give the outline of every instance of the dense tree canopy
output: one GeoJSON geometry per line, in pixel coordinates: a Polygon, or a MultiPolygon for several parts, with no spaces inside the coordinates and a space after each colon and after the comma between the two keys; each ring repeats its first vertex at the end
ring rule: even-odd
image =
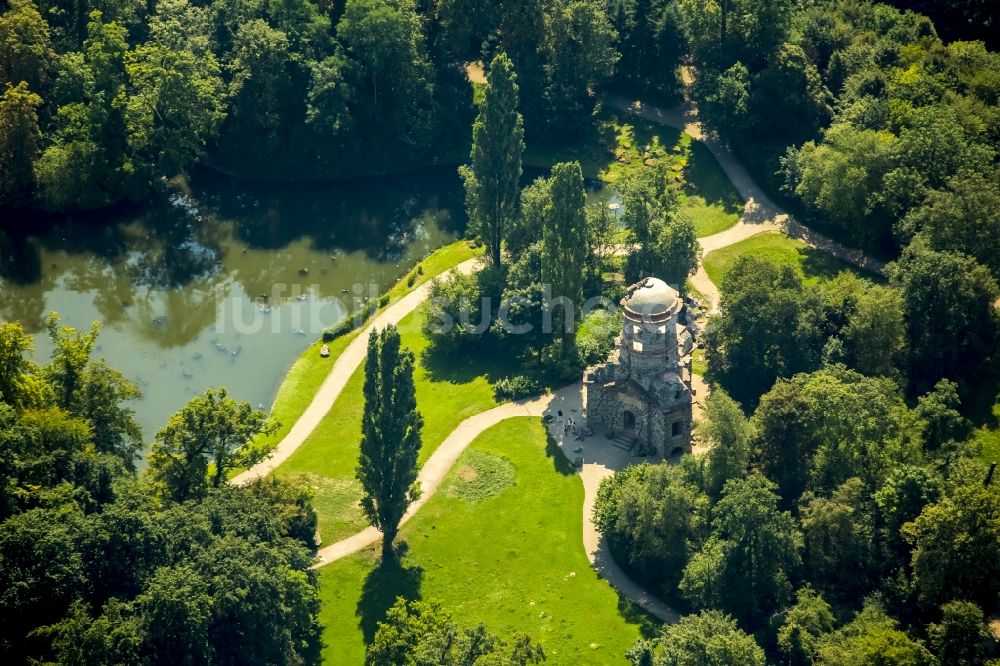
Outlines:
{"type": "MultiPolygon", "coordinates": [[[[136,477],[133,466],[140,433],[127,403],[139,395],[137,388],[103,362],[91,358],[100,327],[82,333],[61,325],[55,314],[48,320],[54,356],[46,365],[32,362],[30,339],[15,323],[0,326],[0,353],[4,358],[0,384],[0,656],[8,663],[318,663],[320,649],[316,582],[309,569],[315,550],[316,516],[307,490],[273,478],[238,488],[217,483],[208,489],[207,464],[194,465],[201,479],[191,478],[188,486],[202,489],[195,500],[178,503],[158,496],[146,477],[136,477]]],[[[224,392],[196,399],[168,427],[175,437],[202,443],[202,456],[222,455],[214,479],[224,478],[231,446],[260,423],[248,410],[227,409],[224,392]]]]}
{"type": "Polygon", "coordinates": [[[414,601],[410,602],[398,597],[394,606],[387,612],[385,621],[379,623],[377,632],[367,650],[365,663],[371,666],[488,666],[524,666],[545,661],[544,651],[523,634],[515,634],[509,641],[490,634],[482,624],[472,628],[461,628],[453,621],[450,613],[435,602],[414,601]]]}
{"type": "MultiPolygon", "coordinates": [[[[594,515],[615,559],[632,575],[685,613],[682,620],[628,652],[635,664],[977,664],[998,655],[986,625],[1000,597],[1000,492],[977,454],[995,426],[978,406],[995,396],[1000,262],[1000,57],[981,42],[942,41],[931,20],[906,8],[940,9],[942,2],[793,3],[786,0],[186,0],[72,2],[9,0],[0,3],[0,206],[80,211],[143,198],[169,178],[201,164],[240,176],[313,180],[385,173],[464,161],[472,231],[484,241],[492,267],[432,284],[427,354],[504,354],[529,375],[507,378],[497,387],[536,387],[534,376],[577,380],[582,366],[606,357],[621,320],[600,311],[569,333],[546,331],[546,286],[574,301],[619,294],[622,283],[653,274],[683,289],[699,258],[694,223],[682,211],[691,200],[665,168],[645,168],[616,180],[620,218],[603,201],[587,207],[581,164],[562,163],[521,190],[522,150],[563,155],[564,142],[591,135],[602,93],[623,91],[667,107],[686,78],[704,131],[733,150],[771,197],[793,200],[798,220],[890,262],[884,276],[841,275],[815,282],[760,258],[739,258],[722,278],[720,313],[710,320],[704,339],[711,392],[696,434],[711,449],[704,457],[630,467],[602,483],[594,515]],[[487,81],[471,87],[465,65],[487,63],[487,81]]],[[[218,390],[193,399],[158,433],[145,475],[135,474],[142,436],[128,403],[140,397],[138,386],[94,356],[99,327],[79,331],[48,320],[53,358],[35,361],[30,336],[17,323],[0,325],[0,658],[9,663],[316,663],[319,659],[318,595],[312,570],[317,519],[307,489],[277,479],[230,488],[228,474],[264,454],[247,444],[268,427],[265,416],[218,390]]],[[[358,474],[366,516],[384,533],[383,556],[391,558],[400,520],[414,499],[421,427],[412,375],[415,360],[391,329],[370,339],[358,474]]],[[[541,649],[521,635],[501,639],[481,625],[463,629],[436,603],[399,601],[375,633],[366,658],[373,664],[529,664],[543,659],[541,649]]],[[[987,37],[995,12],[961,1],[944,20],[948,36],[969,16],[987,37]]]]}
{"type": "Polygon", "coordinates": [[[259,461],[263,452],[248,445],[257,434],[271,432],[278,424],[268,423],[266,413],[252,408],[248,402],[238,402],[228,396],[226,388],[206,391],[206,393],[193,399],[173,416],[157,434],[149,460],[151,474],[176,502],[204,496],[207,489],[207,476],[211,468],[211,487],[219,488],[227,477],[229,471],[240,466],[249,466],[259,461]]]}
{"type": "Polygon", "coordinates": [[[910,246],[901,259],[889,272],[903,293],[908,349],[908,362],[911,387],[916,393],[931,389],[941,377],[963,382],[975,381],[983,369],[982,361],[992,353],[997,343],[997,316],[992,305],[1000,294],[996,281],[986,268],[968,256],[949,252],[931,251],[918,242],[910,246]]]}
{"type": "MultiPolygon", "coordinates": [[[[0,10],[0,95],[10,86],[0,108],[0,206],[39,206],[55,210],[88,209],[146,196],[160,181],[202,163],[244,176],[272,178],[335,178],[387,173],[439,162],[455,162],[468,148],[468,137],[455,129],[473,120],[473,94],[464,70],[467,61],[506,52],[509,81],[516,72],[528,134],[544,141],[578,136],[590,124],[598,87],[614,76],[619,40],[600,0],[562,1],[512,0],[499,4],[452,1],[377,0],[256,2],[167,0],[145,4],[121,0],[66,5],[45,0],[13,0],[0,10]]],[[[680,59],[674,16],[662,6],[631,39],[650,34],[659,44],[643,57],[642,73],[671,80],[655,62],[653,51],[680,59]]]]}
{"type": "Polygon", "coordinates": [[[713,509],[712,534],[688,562],[679,585],[680,592],[697,608],[722,608],[749,626],[758,625],[762,620],[788,600],[791,589],[791,579],[800,563],[795,524],[790,514],[778,509],[779,496],[774,492],[774,485],[760,474],[753,474],[744,479],[732,479],[724,486],[721,498],[713,509]]]}
{"type": "Polygon", "coordinates": [[[630,650],[628,655],[635,666],[763,666],[766,662],[764,652],[751,635],[742,631],[731,617],[717,611],[711,610],[682,617],[678,623],[665,626],[660,637],[651,641],[641,641],[630,650]]]}

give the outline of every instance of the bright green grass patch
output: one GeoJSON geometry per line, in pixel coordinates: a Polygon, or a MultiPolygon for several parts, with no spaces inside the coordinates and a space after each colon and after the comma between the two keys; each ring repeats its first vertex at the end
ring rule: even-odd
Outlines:
{"type": "Polygon", "coordinates": [[[360,496],[360,485],[354,478],[331,478],[312,473],[293,475],[298,482],[309,489],[313,495],[312,504],[317,514],[323,516],[323,523],[319,529],[321,540],[325,531],[336,534],[353,533],[357,531],[359,525],[366,526],[365,518],[358,500],[360,496]]]}
{"type": "Polygon", "coordinates": [[[776,233],[762,233],[730,246],[713,251],[703,258],[704,267],[710,278],[716,285],[721,285],[724,274],[737,258],[744,255],[757,257],[778,265],[790,266],[803,280],[804,285],[814,284],[823,279],[829,279],[844,271],[850,271],[869,279],[876,277],[834,257],[822,251],[811,248],[801,241],[776,233]]]}
{"type": "Polygon", "coordinates": [[[455,497],[475,502],[490,497],[497,496],[515,484],[516,470],[510,461],[504,456],[495,455],[476,450],[467,450],[457,462],[454,470],[441,490],[450,497],[455,497]]]}
{"type": "Polygon", "coordinates": [[[578,160],[581,164],[585,177],[600,180],[612,187],[623,178],[665,162],[673,174],[674,181],[681,186],[681,208],[692,219],[699,237],[721,232],[737,223],[745,204],[706,145],[677,129],[637,117],[627,117],[604,111],[597,119],[590,131],[572,146],[554,145],[527,146],[524,161],[529,166],[549,167],[558,162],[578,160]]]}
{"type": "MultiPolygon", "coordinates": [[[[441,601],[462,625],[485,624],[490,631],[504,635],[523,630],[544,646],[548,664],[625,664],[624,652],[645,632],[653,631],[655,624],[596,575],[583,553],[581,515],[583,485],[561,453],[548,443],[540,420],[526,417],[507,420],[485,431],[471,446],[470,451],[508,459],[516,471],[517,483],[500,494],[474,503],[438,492],[401,531],[400,542],[406,541],[407,551],[399,565],[376,569],[377,546],[319,569],[325,662],[340,664],[363,664],[365,645],[397,596],[441,601]]],[[[461,472],[458,464],[445,483],[461,472]]]]}
{"type": "Polygon", "coordinates": [[[699,347],[692,350],[691,365],[691,373],[698,375],[703,376],[707,373],[708,365],[704,348],[699,347]]]}
{"type": "MultiPolygon", "coordinates": [[[[422,434],[423,444],[419,460],[422,464],[462,420],[498,405],[492,391],[496,379],[519,372],[515,360],[477,356],[474,364],[460,355],[435,355],[427,352],[429,342],[421,329],[426,310],[420,307],[401,321],[399,326],[403,346],[413,351],[417,360],[414,371],[417,404],[424,420],[422,434]]],[[[361,420],[364,406],[363,389],[363,367],[358,367],[331,409],[314,431],[291,457],[276,470],[281,475],[311,473],[353,488],[353,496],[347,496],[352,506],[361,495],[360,486],[354,479],[361,434],[361,420]]],[[[322,544],[328,544],[364,528],[366,524],[362,514],[347,507],[329,505],[317,508],[322,544]],[[342,520],[346,516],[353,516],[354,520],[342,520]]]]}
{"type": "Polygon", "coordinates": [[[744,207],[744,202],[706,145],[697,141],[690,141],[687,148],[688,161],[683,171],[684,182],[682,188],[683,196],[682,209],[693,219],[697,237],[703,237],[718,233],[736,224],[741,217],[744,207]]]}

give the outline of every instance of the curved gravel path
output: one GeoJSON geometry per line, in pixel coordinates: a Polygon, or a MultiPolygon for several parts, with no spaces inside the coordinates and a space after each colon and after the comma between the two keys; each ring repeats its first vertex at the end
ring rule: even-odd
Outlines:
{"type": "MultiPolygon", "coordinates": [[[[343,390],[350,378],[366,357],[368,340],[371,331],[399,323],[429,296],[432,281],[428,281],[376,315],[348,345],[334,362],[322,384],[306,409],[268,458],[233,478],[231,483],[244,484],[256,478],[266,476],[292,455],[299,448],[327,414],[343,390]]],[[[456,272],[469,274],[475,270],[480,259],[470,259],[440,274],[440,278],[456,272]]]]}
{"type": "MultiPolygon", "coordinates": [[[[530,416],[541,417],[553,396],[545,395],[533,399],[504,404],[468,418],[456,427],[421,467],[417,480],[422,490],[420,498],[409,507],[400,524],[406,523],[433,495],[448,472],[469,444],[490,427],[509,418],[530,416]]],[[[353,535],[319,550],[315,568],[354,553],[381,540],[382,533],[373,527],[369,527],[353,535]]]]}
{"type": "MultiPolygon", "coordinates": [[[[598,573],[621,595],[636,603],[663,622],[676,622],[679,614],[636,583],[615,563],[602,536],[593,523],[593,509],[601,481],[621,469],[637,462],[635,458],[595,436],[578,440],[564,429],[563,418],[581,414],[584,388],[581,383],[575,383],[553,392],[533,399],[504,404],[466,419],[455,428],[421,468],[418,478],[422,491],[420,499],[409,507],[402,520],[404,524],[429,500],[464,450],[485,430],[507,419],[519,417],[550,417],[547,431],[570,463],[578,456],[584,460],[579,472],[584,488],[584,500],[582,516],[583,545],[589,561],[598,573]]],[[[355,553],[380,541],[383,535],[372,526],[319,550],[315,567],[319,567],[355,553]]]]}
{"type": "MultiPolygon", "coordinates": [[[[548,431],[568,460],[580,459],[579,471],[584,486],[583,525],[583,547],[595,570],[619,592],[664,622],[676,622],[680,614],[630,579],[611,556],[606,543],[593,521],[593,509],[601,480],[638,461],[627,453],[594,436],[580,440],[565,432],[559,412],[568,417],[582,412],[584,386],[577,383],[538,398],[501,405],[471,417],[459,424],[424,464],[417,479],[423,490],[421,498],[410,507],[402,521],[406,522],[429,500],[463,451],[485,430],[507,419],[527,416],[550,417],[548,431]]],[[[883,264],[798,224],[765,195],[730,151],[712,137],[705,137],[688,106],[664,109],[608,94],[603,100],[610,106],[680,129],[705,143],[747,204],[739,223],[720,233],[699,239],[705,254],[766,231],[779,231],[869,271],[881,271],[883,264]]],[[[311,403],[277,447],[271,457],[234,478],[233,483],[244,483],[269,473],[290,457],[325,417],[355,370],[365,361],[369,331],[398,323],[428,297],[431,283],[426,283],[378,314],[338,357],[311,403]]],[[[371,527],[319,550],[316,568],[357,552],[381,540],[381,532],[371,527]]],[[[718,311],[719,291],[700,263],[692,281],[695,288],[710,299],[710,312],[718,311]]],[[[473,258],[442,274],[474,272],[478,261],[473,258]]]]}
{"type": "MultiPolygon", "coordinates": [[[[775,204],[754,181],[745,168],[727,147],[714,136],[703,133],[692,106],[688,104],[666,109],[614,95],[606,95],[603,99],[608,106],[655,122],[676,128],[703,142],[709,149],[746,204],[742,216],[736,225],[719,233],[699,239],[703,255],[764,232],[775,231],[800,240],[812,247],[826,252],[842,260],[871,272],[881,272],[885,264],[856,249],[847,247],[797,222],[785,211],[775,204]]],[[[710,300],[710,313],[718,312],[719,291],[699,262],[697,272],[690,278],[694,288],[710,300]]]]}

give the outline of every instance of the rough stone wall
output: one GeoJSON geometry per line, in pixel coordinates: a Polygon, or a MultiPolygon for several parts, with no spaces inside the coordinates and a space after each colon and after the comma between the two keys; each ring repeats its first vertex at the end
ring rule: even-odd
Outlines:
{"type": "Polygon", "coordinates": [[[586,370],[584,375],[586,391],[585,403],[588,423],[598,435],[625,431],[625,411],[635,415],[634,432],[643,453],[669,457],[677,447],[686,452],[691,452],[692,400],[690,385],[678,377],[683,372],[678,366],[679,362],[686,362],[693,345],[692,334],[682,325],[678,325],[678,315],[672,315],[662,325],[646,326],[625,320],[622,332],[606,363],[586,370]],[[639,343],[644,353],[634,353],[633,343],[639,343]],[[678,424],[676,436],[673,429],[674,422],[678,424]]]}
{"type": "Polygon", "coordinates": [[[681,405],[667,413],[637,396],[631,395],[615,386],[607,388],[601,383],[587,383],[586,388],[587,423],[594,428],[595,435],[617,434],[625,431],[625,412],[630,410],[635,416],[635,434],[643,451],[668,457],[674,449],[679,447],[685,452],[691,452],[691,419],[688,405],[681,405]],[[674,421],[679,423],[677,436],[672,434],[674,421]]]}

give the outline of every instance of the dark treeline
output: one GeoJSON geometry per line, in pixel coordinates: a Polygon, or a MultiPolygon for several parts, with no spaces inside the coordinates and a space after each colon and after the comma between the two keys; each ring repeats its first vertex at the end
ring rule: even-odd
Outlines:
{"type": "Polygon", "coordinates": [[[533,137],[569,138],[584,127],[595,102],[592,89],[617,75],[618,49],[635,51],[640,63],[618,74],[642,88],[668,90],[673,86],[674,66],[662,67],[661,56],[677,59],[676,25],[664,9],[645,21],[631,11],[615,15],[631,32],[621,39],[598,0],[506,0],[502,2],[383,0],[320,1],[304,0],[161,0],[157,3],[122,0],[64,3],[11,0],[0,9],[0,205],[39,206],[55,210],[98,208],[122,199],[143,197],[160,177],[170,177],[199,162],[242,176],[288,179],[341,178],[400,171],[437,162],[462,162],[468,146],[468,127],[476,113],[464,63],[506,51],[520,75],[526,131],[533,137]]]}

